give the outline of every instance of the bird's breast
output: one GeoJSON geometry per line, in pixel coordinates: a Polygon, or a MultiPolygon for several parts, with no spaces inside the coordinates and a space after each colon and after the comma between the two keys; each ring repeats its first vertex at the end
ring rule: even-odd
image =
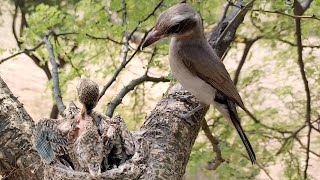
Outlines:
{"type": "Polygon", "coordinates": [[[204,81],[194,73],[191,72],[186,66],[183,61],[183,56],[179,55],[179,51],[183,51],[183,49],[179,48],[179,44],[173,39],[170,44],[169,57],[169,61],[171,70],[173,75],[183,87],[185,89],[191,93],[193,95],[201,102],[208,105],[213,103],[213,100],[215,96],[216,90],[210,85],[204,81]]]}

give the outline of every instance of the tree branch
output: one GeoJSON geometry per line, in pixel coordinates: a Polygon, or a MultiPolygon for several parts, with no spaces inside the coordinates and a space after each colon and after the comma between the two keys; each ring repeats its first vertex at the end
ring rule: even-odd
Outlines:
{"type": "Polygon", "coordinates": [[[64,111],[66,108],[64,104],[63,103],[60,88],[59,82],[59,78],[58,65],[55,59],[55,58],[52,45],[49,39],[49,36],[54,33],[53,31],[49,31],[44,38],[43,41],[46,45],[49,53],[50,60],[52,67],[53,90],[55,97],[57,105],[60,115],[64,116],[64,111]]]}
{"type": "Polygon", "coordinates": [[[43,179],[43,168],[41,167],[41,163],[40,158],[37,154],[32,148],[31,139],[32,134],[31,134],[34,123],[32,119],[26,111],[23,106],[23,104],[18,101],[17,97],[14,96],[0,76],[0,138],[0,152],[1,156],[0,161],[0,173],[3,179],[30,179],[37,180],[43,179]]]}
{"type": "MultiPolygon", "coordinates": [[[[307,78],[306,75],[304,67],[303,56],[302,34],[301,29],[301,19],[295,19],[295,30],[298,56],[298,60],[297,60],[299,67],[300,72],[303,82],[305,90],[306,96],[306,108],[305,121],[308,126],[307,141],[306,158],[306,162],[304,172],[304,179],[307,179],[307,174],[309,163],[310,146],[311,136],[312,127],[311,120],[311,96],[307,78]]],[[[306,10],[307,9],[300,10],[300,6],[299,2],[296,0],[294,2],[294,11],[295,15],[302,15],[306,10]]]]}
{"type": "Polygon", "coordinates": [[[254,9],[251,11],[261,12],[273,14],[277,14],[285,16],[296,19],[311,19],[320,21],[320,18],[314,15],[310,16],[309,16],[293,15],[278,11],[274,11],[259,9],[254,9]]]}
{"type": "Polygon", "coordinates": [[[212,162],[208,163],[207,169],[210,170],[216,170],[219,166],[221,164],[225,161],[222,157],[221,151],[218,145],[219,143],[219,139],[217,137],[213,136],[205,119],[203,119],[202,122],[202,129],[204,132],[206,136],[209,140],[212,146],[212,147],[213,152],[215,152],[216,156],[214,160],[212,162]]]}
{"type": "Polygon", "coordinates": [[[245,6],[243,0],[238,0],[236,6],[233,7],[233,9],[229,15],[221,22],[219,24],[215,31],[214,31],[210,37],[209,42],[214,50],[216,50],[217,56],[221,57],[229,45],[233,40],[236,32],[237,27],[241,24],[246,14],[252,6],[255,0],[253,0],[249,1],[245,6]]]}
{"type": "Polygon", "coordinates": [[[45,43],[42,41],[35,46],[36,47],[24,49],[14,54],[11,54],[13,55],[7,57],[0,60],[0,64],[8,60],[17,56],[21,54],[27,54],[31,53],[35,51],[43,45],[45,43]]]}
{"type": "Polygon", "coordinates": [[[262,38],[262,36],[259,36],[253,39],[251,39],[245,38],[245,47],[243,53],[243,54],[236,70],[233,81],[236,86],[238,83],[239,78],[240,74],[240,73],[245,62],[250,49],[251,49],[252,45],[258,40],[262,38]]]}
{"type": "Polygon", "coordinates": [[[115,109],[122,101],[123,98],[131,91],[137,86],[143,83],[148,81],[151,82],[168,82],[171,80],[164,78],[166,77],[158,77],[160,78],[155,77],[151,77],[146,74],[144,74],[144,75],[136,79],[132,80],[129,84],[122,88],[118,95],[107,105],[107,109],[106,114],[108,117],[112,117],[115,109]]]}

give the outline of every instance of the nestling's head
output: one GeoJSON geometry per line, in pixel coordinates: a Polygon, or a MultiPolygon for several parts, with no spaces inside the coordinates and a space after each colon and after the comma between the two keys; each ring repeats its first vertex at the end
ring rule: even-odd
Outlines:
{"type": "Polygon", "coordinates": [[[88,112],[88,113],[97,105],[99,98],[99,86],[93,81],[89,79],[85,78],[81,78],[77,86],[77,91],[79,100],[85,107],[88,112]]]}
{"type": "Polygon", "coordinates": [[[165,37],[173,36],[176,37],[187,37],[200,27],[202,27],[200,16],[194,11],[190,5],[185,3],[181,3],[171,7],[165,11],[161,13],[157,20],[156,24],[153,30],[150,32],[141,48],[143,49],[144,48],[165,37]]]}

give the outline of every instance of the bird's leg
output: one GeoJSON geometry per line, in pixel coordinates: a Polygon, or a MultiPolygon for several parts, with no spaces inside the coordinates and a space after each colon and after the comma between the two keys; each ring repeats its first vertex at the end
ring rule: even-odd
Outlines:
{"type": "Polygon", "coordinates": [[[202,103],[200,103],[200,104],[189,112],[187,113],[182,113],[177,116],[180,117],[180,118],[185,120],[186,122],[192,126],[193,124],[194,126],[194,122],[192,121],[192,117],[194,114],[195,113],[200,110],[204,108],[205,106],[206,108],[206,105],[202,103]]]}

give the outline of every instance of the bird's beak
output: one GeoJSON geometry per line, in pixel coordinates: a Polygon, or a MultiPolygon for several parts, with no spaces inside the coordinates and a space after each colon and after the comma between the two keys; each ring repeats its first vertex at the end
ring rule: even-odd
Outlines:
{"type": "Polygon", "coordinates": [[[153,29],[148,35],[145,40],[141,47],[141,51],[142,50],[146,47],[154,43],[162,38],[162,34],[161,36],[157,30],[153,29]]]}

